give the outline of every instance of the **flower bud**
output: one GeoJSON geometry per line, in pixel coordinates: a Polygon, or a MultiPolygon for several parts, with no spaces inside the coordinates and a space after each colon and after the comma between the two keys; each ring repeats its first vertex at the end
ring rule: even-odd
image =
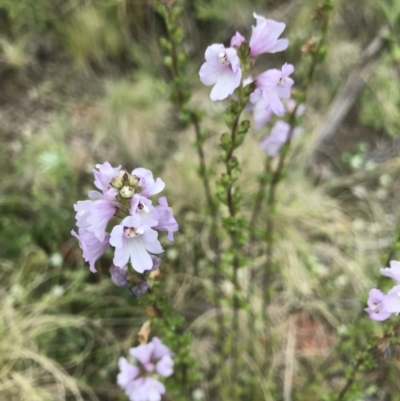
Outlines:
{"type": "Polygon", "coordinates": [[[111,278],[114,284],[121,287],[126,287],[128,283],[127,279],[128,275],[128,271],[127,271],[126,265],[125,268],[121,269],[113,265],[110,269],[111,278]]]}
{"type": "Polygon", "coordinates": [[[119,189],[120,189],[123,187],[124,183],[124,177],[126,173],[125,171],[119,171],[116,177],[111,180],[111,184],[114,188],[119,189]]]}
{"type": "Polygon", "coordinates": [[[135,189],[129,186],[124,186],[120,189],[119,194],[124,198],[132,198],[135,193],[135,189]]]}
{"type": "Polygon", "coordinates": [[[149,284],[145,281],[141,281],[140,283],[131,289],[131,292],[133,296],[138,297],[145,294],[149,289],[150,288],[149,284]]]}
{"type": "Polygon", "coordinates": [[[129,174],[128,177],[128,182],[129,186],[133,187],[137,185],[139,181],[139,178],[137,176],[129,174]]]}

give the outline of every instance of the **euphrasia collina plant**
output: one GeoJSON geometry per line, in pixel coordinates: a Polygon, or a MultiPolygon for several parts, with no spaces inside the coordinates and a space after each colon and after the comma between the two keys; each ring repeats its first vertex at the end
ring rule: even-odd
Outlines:
{"type": "Polygon", "coordinates": [[[387,294],[383,294],[379,289],[374,288],[370,290],[368,300],[368,307],[364,309],[369,315],[372,320],[379,321],[383,321],[389,318],[393,314],[400,314],[400,262],[392,260],[389,268],[381,268],[380,273],[384,276],[391,278],[396,284],[387,294]]]}
{"type": "MultiPolygon", "coordinates": [[[[131,173],[118,167],[112,167],[108,161],[94,168],[94,184],[98,190],[89,191],[89,200],[79,201],[74,205],[78,232],[72,231],[71,234],[78,239],[83,253],[83,257],[89,266],[91,272],[96,273],[95,263],[104,253],[109,246],[114,248],[113,265],[110,269],[111,279],[118,286],[128,289],[134,297],[142,296],[152,290],[148,281],[151,274],[159,269],[162,260],[157,255],[162,253],[163,249],[158,238],[159,232],[166,232],[168,241],[174,241],[174,234],[178,229],[178,224],[174,217],[165,196],[159,197],[154,207],[152,199],[164,189],[165,184],[160,178],[154,179],[152,172],[144,168],[136,168],[131,173]]],[[[159,401],[166,388],[157,378],[170,376],[173,372],[172,352],[155,336],[151,342],[130,349],[129,353],[132,358],[133,365],[122,357],[119,362],[120,372],[118,376],[118,383],[131,401],[159,401]]],[[[163,318],[161,309],[156,310],[163,318]]]]}
{"type": "Polygon", "coordinates": [[[174,363],[171,357],[172,353],[156,336],[149,343],[140,345],[129,350],[129,355],[132,359],[134,364],[129,363],[127,359],[123,357],[120,358],[119,363],[120,372],[117,377],[118,383],[128,396],[131,401],[158,401],[165,392],[165,388],[163,384],[157,380],[157,375],[164,377],[172,376],[174,363]]]}
{"type": "Polygon", "coordinates": [[[110,163],[106,162],[101,165],[96,165],[97,170],[93,171],[95,179],[94,184],[100,191],[89,191],[90,200],[78,201],[74,206],[76,213],[76,222],[79,232],[72,231],[72,235],[79,240],[85,261],[89,263],[91,272],[96,272],[95,263],[110,245],[114,248],[114,265],[110,271],[114,283],[123,287],[127,286],[129,277],[133,274],[141,278],[140,285],[131,291],[135,295],[139,295],[149,289],[144,275],[159,268],[161,261],[156,255],[163,252],[158,236],[158,231],[164,231],[168,233],[167,240],[174,241],[173,233],[178,230],[178,225],[165,197],[160,197],[156,206],[152,205],[151,197],[160,193],[166,185],[160,178],[154,180],[152,172],[143,168],[137,168],[130,173],[118,167],[112,167],[110,163]],[[114,222],[110,232],[106,231],[112,218],[114,222]]]}
{"type": "MultiPolygon", "coordinates": [[[[332,8],[329,0],[325,0],[315,14],[320,26],[319,39],[309,41],[302,49],[310,61],[294,85],[294,66],[288,62],[257,74],[254,67],[259,55],[286,51],[290,43],[284,36],[285,24],[254,13],[255,22],[248,39],[237,31],[231,38],[229,46],[219,43],[212,44],[205,49],[205,60],[199,71],[200,82],[210,87],[210,101],[226,101],[225,121],[227,129],[220,137],[220,161],[224,167],[222,173],[217,179],[212,167],[208,167],[204,146],[210,135],[202,125],[204,112],[190,105],[191,94],[185,75],[186,55],[180,48],[184,35],[180,22],[183,9],[178,3],[170,0],[154,1],[154,6],[164,19],[168,36],[160,41],[165,54],[164,62],[172,74],[170,100],[178,107],[181,123],[194,126],[195,145],[199,159],[198,173],[204,188],[212,257],[210,268],[212,285],[208,287],[209,302],[215,306],[215,325],[211,332],[216,344],[210,375],[204,380],[212,383],[215,399],[227,400],[252,399],[291,399],[287,392],[283,398],[276,377],[270,375],[276,341],[267,310],[271,300],[280,290],[276,284],[280,271],[274,256],[276,194],[278,185],[285,177],[284,171],[292,141],[300,135],[308,88],[314,78],[317,65],[323,61],[326,54],[326,40],[329,13],[332,8]],[[257,177],[259,187],[254,196],[242,195],[238,181],[242,171],[236,152],[246,139],[251,123],[242,116],[251,112],[255,130],[265,129],[269,134],[259,143],[259,151],[265,153],[265,163],[257,177]],[[247,324],[253,333],[247,345],[241,337],[239,321],[244,315],[249,317],[247,324]],[[238,271],[243,268],[251,270],[247,294],[242,294],[238,271]],[[252,300],[255,283],[260,284],[262,302],[252,300]],[[233,289],[227,296],[221,288],[229,280],[233,289]],[[254,260],[261,256],[265,261],[262,267],[254,268],[254,260]],[[262,333],[251,326],[257,321],[262,321],[262,333]],[[254,370],[266,382],[261,384],[255,379],[254,370]],[[254,241],[262,242],[262,247],[251,247],[254,241]]],[[[183,318],[177,314],[157,282],[151,279],[160,268],[163,249],[158,232],[165,232],[167,241],[173,241],[178,226],[166,198],[159,195],[166,184],[143,167],[129,172],[105,162],[94,169],[96,191],[89,191],[89,199],[75,203],[77,230],[72,233],[80,242],[84,258],[92,272],[96,272],[95,263],[110,246],[115,254],[110,272],[113,283],[129,291],[136,303],[150,308],[157,320],[151,321],[158,337],[147,338],[128,352],[129,356],[120,358],[117,382],[131,401],[146,401],[204,399],[203,394],[194,396],[185,390],[191,376],[188,372],[194,363],[189,354],[190,339],[182,330],[183,318]],[[170,397],[168,383],[176,377],[178,381],[177,392],[170,397]]],[[[317,373],[311,373],[297,392],[293,391],[293,400],[318,399],[339,401],[352,394],[360,369],[367,371],[373,364],[370,351],[377,349],[377,341],[361,342],[356,327],[361,318],[367,315],[363,312],[354,322],[354,330],[340,340],[335,349],[336,362],[344,364],[345,377],[343,387],[315,397],[313,387],[319,379],[323,382],[337,368],[337,364],[324,361],[317,373]]],[[[373,320],[382,321],[400,312],[400,262],[391,260],[389,268],[381,269],[382,275],[392,278],[396,284],[386,295],[376,288],[370,291],[366,311],[373,320]]],[[[388,340],[393,336],[389,330],[381,337],[388,340]]]]}

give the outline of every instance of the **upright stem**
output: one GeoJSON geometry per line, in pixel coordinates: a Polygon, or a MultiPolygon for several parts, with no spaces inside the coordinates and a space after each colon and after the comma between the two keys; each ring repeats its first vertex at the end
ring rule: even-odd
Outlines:
{"type": "Polygon", "coordinates": [[[168,35],[168,42],[160,42],[164,46],[170,57],[167,64],[171,72],[173,78],[174,96],[170,99],[179,107],[181,114],[185,119],[185,121],[193,125],[196,140],[195,145],[199,161],[199,168],[198,172],[201,179],[208,208],[212,218],[210,232],[210,236],[217,255],[213,263],[213,275],[214,289],[212,292],[217,315],[218,335],[220,345],[222,345],[225,337],[225,332],[221,301],[221,296],[218,249],[217,222],[218,207],[212,195],[203,145],[206,139],[206,134],[204,130],[201,126],[201,112],[189,107],[188,102],[190,98],[190,93],[185,86],[184,83],[181,58],[185,57],[183,53],[178,50],[181,42],[178,37],[180,28],[178,21],[179,13],[174,12],[174,5],[161,5],[161,15],[165,18],[168,35]]]}
{"type": "MultiPolygon", "coordinates": [[[[263,202],[265,197],[268,181],[268,177],[270,170],[270,163],[271,159],[267,156],[265,160],[264,169],[263,173],[259,180],[259,186],[256,197],[256,201],[253,210],[250,221],[250,227],[254,227],[256,224],[260,211],[261,211],[263,202]]],[[[250,235],[250,244],[255,238],[255,234],[253,229],[250,235]]]]}
{"type": "MultiPolygon", "coordinates": [[[[239,260],[237,251],[237,247],[239,246],[236,236],[236,231],[234,227],[231,227],[231,231],[230,233],[232,241],[232,245],[235,249],[233,264],[233,276],[232,280],[234,288],[233,299],[233,308],[234,310],[232,322],[232,333],[237,334],[238,330],[238,316],[240,305],[238,294],[239,287],[238,282],[238,278],[239,260]]],[[[226,171],[230,179],[230,183],[227,189],[227,200],[226,200],[230,216],[232,219],[236,217],[236,209],[233,200],[233,184],[232,169],[230,165],[230,160],[232,159],[234,151],[234,144],[236,140],[236,134],[242,111],[244,107],[242,107],[235,120],[231,132],[231,136],[232,146],[227,155],[225,163],[226,165],[226,171]]],[[[237,348],[234,341],[232,341],[232,352],[233,358],[235,361],[237,354],[237,348]]]]}
{"type": "Polygon", "coordinates": [[[177,105],[181,110],[182,113],[186,113],[191,124],[193,125],[196,137],[196,148],[199,159],[199,174],[202,180],[207,203],[209,209],[213,216],[217,213],[216,206],[211,193],[208,177],[203,144],[206,138],[200,126],[201,120],[200,113],[195,110],[189,108],[187,104],[191,94],[185,93],[185,88],[183,85],[183,74],[179,59],[179,44],[176,40],[176,20],[177,16],[173,14],[173,6],[164,6],[168,36],[168,40],[171,46],[170,51],[171,62],[169,66],[173,77],[174,88],[176,96],[174,100],[177,105]]]}
{"type": "Polygon", "coordinates": [[[294,109],[291,113],[289,121],[290,129],[286,143],[284,145],[279,157],[278,165],[273,174],[270,183],[267,200],[267,206],[268,208],[266,234],[265,235],[267,243],[266,263],[264,273],[263,281],[263,286],[266,290],[264,293],[264,306],[263,310],[266,311],[266,306],[268,305],[270,297],[270,284],[274,282],[273,277],[273,271],[272,267],[273,263],[273,243],[274,221],[274,217],[276,198],[276,193],[277,187],[281,179],[290,145],[295,127],[294,125],[298,106],[296,105],[294,109]]]}
{"type": "Polygon", "coordinates": [[[207,170],[204,151],[202,144],[203,138],[201,133],[200,120],[197,114],[193,111],[191,111],[190,116],[192,123],[194,127],[196,138],[196,148],[199,159],[200,164],[199,169],[199,174],[202,180],[206,198],[208,206],[213,217],[216,217],[217,209],[211,193],[209,181],[207,175],[207,170]]]}

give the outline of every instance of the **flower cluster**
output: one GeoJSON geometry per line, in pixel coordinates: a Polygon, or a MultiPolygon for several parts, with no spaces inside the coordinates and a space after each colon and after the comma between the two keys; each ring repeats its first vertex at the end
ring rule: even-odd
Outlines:
{"type": "MultiPolygon", "coordinates": [[[[279,69],[269,69],[258,76],[255,80],[248,75],[251,68],[255,62],[255,58],[261,54],[278,52],[286,50],[288,46],[288,40],[279,38],[285,28],[285,23],[267,19],[255,13],[256,25],[252,27],[252,34],[248,43],[238,31],[231,39],[230,47],[226,48],[223,44],[213,44],[206,49],[205,56],[206,61],[201,67],[199,74],[203,85],[213,85],[210,96],[211,100],[222,100],[231,95],[235,98],[235,90],[241,86],[251,88],[247,109],[253,111],[256,128],[260,128],[267,124],[273,115],[283,117],[288,110],[289,106],[291,91],[294,81],[290,76],[294,71],[293,65],[286,63],[279,69]]],[[[278,121],[271,134],[262,144],[261,148],[267,151],[270,156],[274,156],[279,150],[283,143],[288,139],[290,131],[288,124],[283,121],[278,121]]],[[[296,133],[291,133],[292,138],[296,133]]]]}
{"type": "MultiPolygon", "coordinates": [[[[158,268],[161,260],[153,254],[161,254],[163,250],[158,238],[158,231],[166,231],[168,240],[173,241],[173,233],[178,230],[178,225],[165,197],[158,198],[158,205],[154,206],[149,198],[160,193],[166,185],[160,178],[154,180],[152,172],[143,168],[136,168],[130,173],[118,167],[112,167],[109,162],[96,165],[94,172],[94,183],[99,191],[89,191],[90,200],[78,201],[74,206],[76,213],[76,221],[78,233],[72,230],[71,234],[79,240],[85,261],[89,263],[91,272],[96,272],[95,263],[110,245],[115,248],[113,263],[111,270],[112,279],[115,284],[123,287],[127,286],[129,262],[135,272],[142,274],[158,268]],[[106,230],[110,226],[110,233],[106,230]]],[[[135,290],[139,295],[147,290],[146,283],[139,283],[135,290]]]]}
{"type": "Polygon", "coordinates": [[[369,297],[367,302],[368,306],[365,310],[369,315],[372,320],[381,321],[388,319],[393,313],[400,314],[400,262],[396,261],[390,261],[390,268],[381,268],[380,273],[384,276],[391,277],[397,284],[385,295],[378,289],[371,289],[369,293],[369,297]]]}
{"type": "MultiPolygon", "coordinates": [[[[233,94],[236,88],[241,85],[243,78],[243,71],[248,72],[249,67],[253,65],[256,57],[263,53],[273,53],[285,50],[288,46],[288,39],[278,39],[285,28],[285,24],[267,19],[254,13],[257,23],[253,28],[251,37],[248,44],[243,36],[238,32],[231,38],[231,45],[228,49],[222,44],[213,44],[206,49],[205,56],[206,61],[202,66],[199,73],[201,82],[207,85],[214,85],[210,95],[211,100],[222,100],[233,94]]],[[[267,70],[259,76],[253,83],[255,88],[250,97],[250,106],[259,109],[264,109],[265,114],[274,113],[281,116],[284,114],[284,107],[281,99],[289,99],[291,88],[294,82],[289,76],[293,73],[294,69],[292,65],[285,63],[280,70],[276,69],[267,70]]],[[[247,78],[245,80],[249,83],[254,80],[247,78]]]]}
{"type": "Polygon", "coordinates": [[[129,354],[134,359],[135,364],[129,363],[127,359],[122,356],[119,360],[119,366],[120,372],[117,377],[117,382],[124,391],[131,401],[160,401],[162,396],[165,392],[165,388],[163,384],[155,378],[158,375],[164,377],[170,376],[173,372],[173,367],[174,363],[171,357],[172,353],[157,337],[154,337],[148,344],[140,345],[129,350],[129,354]]]}

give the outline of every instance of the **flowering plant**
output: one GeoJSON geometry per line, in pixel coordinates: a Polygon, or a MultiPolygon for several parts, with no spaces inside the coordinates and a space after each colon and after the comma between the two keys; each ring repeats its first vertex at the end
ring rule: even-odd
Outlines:
{"type": "Polygon", "coordinates": [[[129,350],[129,354],[133,359],[135,363],[134,365],[128,362],[126,358],[121,357],[119,361],[119,366],[120,372],[117,377],[117,381],[131,401],[160,401],[162,396],[165,392],[165,387],[158,379],[159,376],[164,377],[170,376],[173,372],[173,367],[174,363],[171,357],[172,353],[156,336],[149,343],[140,345],[129,350]]]}
{"type": "Polygon", "coordinates": [[[129,271],[139,274],[140,279],[136,280],[137,284],[131,291],[134,296],[141,295],[149,289],[146,279],[146,275],[160,266],[161,260],[155,255],[163,252],[158,236],[158,231],[164,231],[168,233],[168,240],[173,241],[173,233],[178,230],[178,225],[165,197],[159,198],[158,205],[153,206],[151,197],[160,193],[166,185],[160,178],[154,180],[152,172],[143,168],[136,168],[130,173],[118,167],[112,167],[109,162],[97,165],[93,171],[95,179],[94,184],[100,191],[90,191],[88,197],[92,200],[79,201],[74,205],[78,233],[72,230],[71,234],[79,240],[85,261],[89,263],[90,271],[96,272],[95,263],[110,245],[114,247],[114,265],[110,270],[113,282],[117,285],[123,287],[128,287],[128,281],[132,281],[129,271]],[[106,231],[109,226],[112,232],[106,231]]]}

